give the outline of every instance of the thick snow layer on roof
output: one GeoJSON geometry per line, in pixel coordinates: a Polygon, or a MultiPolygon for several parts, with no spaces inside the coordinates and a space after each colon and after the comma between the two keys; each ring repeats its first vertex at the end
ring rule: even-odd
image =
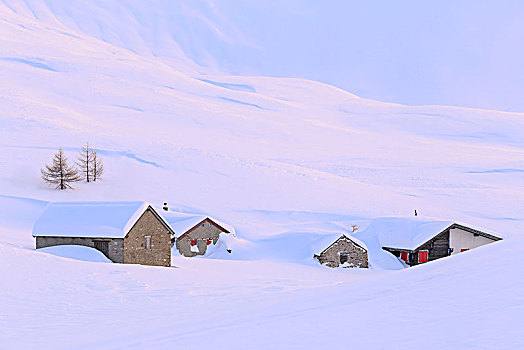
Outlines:
{"type": "Polygon", "coordinates": [[[108,238],[123,238],[142,214],[148,208],[149,204],[145,202],[135,201],[137,202],[52,202],[45,209],[33,227],[33,236],[93,237],[108,238]]]}
{"type": "Polygon", "coordinates": [[[233,227],[214,218],[213,217],[197,214],[184,213],[171,211],[161,211],[161,214],[166,221],[167,221],[174,231],[176,236],[178,237],[186,232],[205,219],[209,219],[230,232],[235,237],[235,231],[233,227]]]}
{"type": "Polygon", "coordinates": [[[347,233],[335,233],[331,234],[325,234],[321,236],[318,240],[313,243],[313,248],[314,254],[319,254],[331,245],[336,241],[342,236],[346,237],[358,245],[367,250],[368,249],[365,243],[359,239],[347,233]]]}
{"type": "Polygon", "coordinates": [[[67,258],[84,261],[91,262],[99,262],[112,263],[103,253],[93,248],[83,246],[71,245],[64,245],[60,246],[57,246],[42,248],[37,251],[41,252],[46,253],[57,256],[67,258]]]}
{"type": "Polygon", "coordinates": [[[387,217],[373,219],[363,231],[356,234],[358,238],[365,242],[368,247],[368,251],[369,261],[372,267],[391,270],[401,268],[406,266],[398,259],[388,252],[384,251],[382,247],[398,248],[409,250],[414,250],[453,224],[457,224],[489,234],[499,238],[500,236],[487,230],[458,222],[432,218],[422,217],[387,217]]]}
{"type": "Polygon", "coordinates": [[[365,242],[372,242],[374,238],[383,247],[391,247],[412,250],[416,248],[444,230],[455,222],[442,220],[417,217],[408,218],[390,217],[373,219],[367,228],[356,235],[365,242]]]}
{"type": "Polygon", "coordinates": [[[181,216],[175,215],[177,216],[173,216],[169,213],[164,212],[163,214],[165,219],[170,225],[173,229],[177,237],[183,234],[205,219],[207,217],[198,215],[181,216]]]}

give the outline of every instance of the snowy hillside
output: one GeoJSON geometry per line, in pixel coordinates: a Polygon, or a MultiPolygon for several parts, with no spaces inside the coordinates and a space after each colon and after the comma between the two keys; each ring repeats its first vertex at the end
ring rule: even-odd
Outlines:
{"type": "Polygon", "coordinates": [[[176,344],[185,349],[214,345],[218,348],[311,348],[321,345],[339,346],[344,339],[352,338],[356,347],[382,348],[396,344],[415,349],[432,334],[449,334],[430,345],[435,348],[518,348],[524,344],[521,328],[524,312],[521,249],[524,245],[524,114],[437,106],[413,107],[364,99],[330,85],[303,79],[229,75],[207,61],[204,46],[217,38],[243,44],[241,34],[215,11],[203,17],[181,3],[173,6],[179,21],[203,21],[193,32],[169,32],[160,7],[134,2],[72,1],[70,7],[43,0],[5,1],[0,4],[0,270],[8,278],[0,294],[0,348],[30,348],[41,345],[56,348],[168,348],[176,344]],[[167,201],[173,210],[213,216],[233,226],[241,242],[228,260],[175,258],[171,269],[86,262],[35,251],[31,228],[47,202],[57,200],[146,200],[158,206],[167,201]],[[415,208],[421,215],[465,222],[500,234],[505,240],[463,254],[402,271],[331,269],[318,266],[311,256],[327,235],[340,234],[357,223],[363,230],[374,216],[411,216],[415,208]],[[72,161],[86,141],[98,148],[107,168],[103,182],[78,184],[72,191],[56,191],[42,183],[39,171],[60,146],[72,161]],[[163,18],[156,27],[132,32],[145,15],[163,18]],[[180,42],[197,38],[202,42],[191,56],[180,42]]]}
{"type": "Polygon", "coordinates": [[[306,78],[331,84],[368,98],[416,105],[441,104],[515,111],[524,111],[521,64],[524,54],[521,36],[524,26],[521,20],[524,13],[524,6],[520,1],[506,0],[501,2],[465,0],[460,2],[434,2],[377,0],[373,1],[333,0],[327,5],[316,0],[258,1],[211,0],[128,0],[124,1],[90,0],[2,0],[5,5],[18,13],[61,27],[66,27],[144,56],[157,58],[175,67],[183,66],[202,72],[220,69],[235,74],[306,78]],[[192,61],[202,66],[196,68],[192,61]]]}

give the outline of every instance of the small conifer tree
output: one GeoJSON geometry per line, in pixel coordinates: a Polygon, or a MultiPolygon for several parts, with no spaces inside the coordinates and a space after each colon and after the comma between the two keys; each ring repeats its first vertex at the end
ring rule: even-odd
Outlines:
{"type": "Polygon", "coordinates": [[[77,170],[69,166],[67,162],[67,159],[64,154],[62,149],[60,148],[54,156],[52,160],[52,165],[45,165],[45,168],[41,169],[41,175],[43,180],[47,183],[54,185],[56,185],[56,189],[64,190],[65,189],[72,188],[70,183],[80,181],[81,179],[79,175],[77,170]]]}

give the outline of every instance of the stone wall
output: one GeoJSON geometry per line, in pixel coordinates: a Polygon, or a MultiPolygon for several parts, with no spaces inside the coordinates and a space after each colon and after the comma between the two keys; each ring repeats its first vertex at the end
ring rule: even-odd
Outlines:
{"type": "Polygon", "coordinates": [[[212,241],[211,244],[216,244],[222,231],[209,220],[207,219],[197,227],[187,233],[176,240],[176,247],[181,255],[188,257],[205,254],[207,247],[207,242],[208,240],[212,241]],[[198,252],[191,251],[191,241],[195,240],[197,241],[198,252]]]}
{"type": "Polygon", "coordinates": [[[70,237],[66,237],[46,236],[44,237],[36,237],[36,249],[53,246],[66,245],[75,245],[84,246],[96,249],[94,242],[97,241],[103,241],[108,242],[108,253],[103,252],[110,260],[116,263],[124,263],[124,240],[121,238],[92,238],[70,237]]]}
{"type": "Polygon", "coordinates": [[[316,257],[320,263],[329,267],[336,267],[340,266],[340,253],[347,253],[348,256],[347,267],[351,267],[368,268],[368,255],[366,250],[355,243],[348,238],[344,237],[341,237],[333,244],[319,255],[316,257]]]}
{"type": "Polygon", "coordinates": [[[138,264],[160,266],[171,266],[171,236],[168,230],[149,208],[139,219],[128,233],[124,239],[124,263],[138,264]],[[146,237],[151,236],[150,250],[146,246],[146,237]]]}

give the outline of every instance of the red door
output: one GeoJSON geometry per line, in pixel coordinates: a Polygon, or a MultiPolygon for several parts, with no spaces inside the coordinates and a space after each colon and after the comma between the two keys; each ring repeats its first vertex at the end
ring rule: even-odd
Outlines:
{"type": "Polygon", "coordinates": [[[428,250],[423,250],[419,251],[419,263],[423,263],[428,262],[428,258],[429,252],[428,250]]]}
{"type": "Polygon", "coordinates": [[[462,252],[468,251],[470,249],[464,248],[462,248],[461,251],[462,252]]]}
{"type": "Polygon", "coordinates": [[[408,252],[406,252],[402,251],[401,254],[401,259],[407,263],[408,263],[408,252]]]}

